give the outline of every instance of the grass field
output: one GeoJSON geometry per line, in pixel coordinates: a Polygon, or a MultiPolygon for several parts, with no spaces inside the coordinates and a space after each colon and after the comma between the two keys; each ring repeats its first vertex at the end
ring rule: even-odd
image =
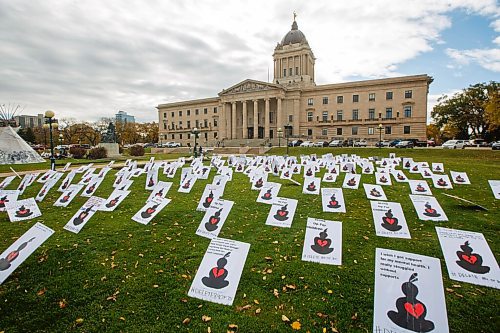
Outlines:
{"type": "MultiPolygon", "coordinates": [[[[379,155],[387,158],[389,152],[427,162],[443,162],[447,171],[466,171],[472,185],[455,185],[453,191],[431,189],[450,220],[440,223],[419,221],[409,197],[410,190],[406,184],[396,183],[384,189],[389,201],[399,202],[403,207],[412,238],[408,240],[379,237],[375,235],[370,205],[361,186],[359,190],[344,190],[347,214],[322,213],[321,196],[303,195],[301,187],[270,175],[269,180],[283,183],[279,195],[300,200],[291,229],[268,227],[265,222],[270,206],[255,202],[258,192],[250,190],[248,178],[240,173],[235,173],[232,182],[228,183],[223,198],[236,202],[219,236],[250,243],[250,249],[233,306],[224,306],[188,297],[187,293],[210,239],[197,236],[195,232],[204,213],[195,210],[205,184],[212,182],[213,172],[207,181],[198,180],[190,194],[177,193],[180,171],[176,175],[173,186],[167,196],[173,200],[147,227],[130,219],[143,205],[150,192],[144,190],[145,174],[136,179],[131,187],[132,192],[115,212],[97,212],[78,235],[68,232],[62,228],[87,199],[79,196],[66,208],[51,206],[60,194],[54,187],[39,206],[43,214],[40,218],[18,223],[10,223],[6,213],[0,213],[1,234],[0,253],[39,220],[56,232],[0,286],[0,332],[178,332],[226,332],[230,324],[237,325],[240,332],[292,332],[291,324],[282,321],[282,315],[302,324],[301,331],[322,332],[368,332],[372,331],[374,276],[374,254],[377,247],[410,252],[439,258],[441,262],[450,332],[500,332],[498,310],[500,295],[498,290],[450,280],[434,227],[439,226],[483,233],[495,256],[499,259],[500,201],[494,198],[487,179],[500,179],[500,152],[469,150],[464,151],[364,149],[305,149],[293,148],[290,154],[355,153],[363,157],[379,155]],[[307,216],[343,222],[343,250],[342,267],[300,261],[307,216]],[[449,193],[466,198],[486,207],[489,211],[479,211],[447,197],[442,193],[449,193]],[[201,320],[204,315],[212,318],[208,321],[201,320]]],[[[112,192],[113,169],[96,192],[96,196],[107,197],[112,192]]],[[[43,184],[34,183],[21,198],[35,197],[43,184]]],[[[374,183],[374,175],[362,175],[362,183],[374,183]]],[[[321,187],[341,187],[342,176],[334,184],[323,183],[321,187]]],[[[285,154],[286,148],[275,148],[268,154],[285,154]]],[[[15,189],[20,182],[17,178],[7,189],[15,189]]],[[[160,180],[169,181],[160,170],[160,180]]],[[[421,177],[406,173],[412,180],[421,177]]],[[[156,160],[169,157],[160,154],[156,160]]],[[[302,177],[294,176],[295,180],[302,182],[302,177]]]]}

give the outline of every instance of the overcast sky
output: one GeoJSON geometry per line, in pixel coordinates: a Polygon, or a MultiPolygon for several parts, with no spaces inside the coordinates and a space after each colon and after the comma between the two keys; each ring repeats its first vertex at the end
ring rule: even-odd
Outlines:
{"type": "Polygon", "coordinates": [[[500,71],[500,8],[495,0],[416,0],[282,1],[266,0],[234,1],[106,0],[64,1],[0,0],[0,104],[19,104],[25,108],[24,114],[36,114],[52,108],[60,118],[71,117],[83,120],[95,120],[104,116],[113,116],[120,109],[134,115],[138,121],[158,120],[155,106],[162,103],[216,96],[220,91],[248,78],[265,81],[273,70],[272,54],[275,46],[289,30],[296,10],[299,28],[306,36],[316,57],[316,83],[321,84],[424,73],[435,77],[430,89],[430,108],[440,94],[457,91],[471,84],[498,79],[500,71]]]}

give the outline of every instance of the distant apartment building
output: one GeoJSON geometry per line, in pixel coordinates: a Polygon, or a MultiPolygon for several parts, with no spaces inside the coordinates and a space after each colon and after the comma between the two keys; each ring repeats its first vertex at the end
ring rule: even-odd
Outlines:
{"type": "Polygon", "coordinates": [[[15,120],[17,125],[24,129],[25,128],[32,128],[42,126],[44,123],[44,115],[42,114],[38,114],[37,116],[27,115],[19,115],[14,117],[15,120]]]}
{"type": "Polygon", "coordinates": [[[127,112],[123,111],[119,111],[115,116],[115,120],[116,122],[131,123],[135,123],[135,117],[131,115],[128,115],[127,112]]]}

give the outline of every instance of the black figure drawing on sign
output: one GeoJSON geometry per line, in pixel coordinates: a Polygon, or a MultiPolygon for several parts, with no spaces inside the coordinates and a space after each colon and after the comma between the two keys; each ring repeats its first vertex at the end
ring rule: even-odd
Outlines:
{"type": "Polygon", "coordinates": [[[435,326],[433,322],[425,319],[427,312],[426,306],[421,301],[417,299],[418,289],[414,282],[418,281],[418,273],[413,273],[410,277],[408,282],[404,282],[401,287],[402,291],[405,296],[397,299],[396,304],[397,311],[388,311],[387,315],[391,321],[400,327],[416,332],[429,332],[433,330],[435,326]]]}
{"type": "Polygon", "coordinates": [[[8,196],[6,195],[0,198],[0,208],[5,208],[5,203],[8,202],[9,202],[8,196]]]}
{"type": "Polygon", "coordinates": [[[397,218],[393,216],[392,211],[390,208],[385,214],[385,215],[382,219],[383,223],[380,225],[384,228],[390,231],[398,231],[402,229],[402,225],[398,225],[398,220],[397,218]]]}
{"type": "Polygon", "coordinates": [[[34,213],[29,209],[27,208],[23,205],[17,209],[15,215],[17,217],[27,217],[32,215],[34,213]]]}
{"type": "Polygon", "coordinates": [[[311,245],[311,249],[315,252],[321,254],[328,254],[332,252],[333,252],[334,248],[330,247],[332,242],[332,240],[328,238],[327,229],[326,229],[320,233],[319,236],[314,238],[314,243],[315,244],[311,245]]]}
{"type": "Polygon", "coordinates": [[[95,183],[91,185],[90,185],[88,189],[86,191],[87,194],[92,194],[94,192],[96,185],[96,183],[95,183]]]}
{"type": "Polygon", "coordinates": [[[327,207],[332,208],[337,208],[342,207],[336,199],[335,192],[330,198],[330,199],[328,203],[327,207]]]}
{"type": "Polygon", "coordinates": [[[60,202],[63,203],[64,203],[68,202],[71,197],[71,196],[73,192],[71,191],[61,198],[60,202]]]}
{"type": "Polygon", "coordinates": [[[156,204],[146,209],[145,211],[141,212],[141,217],[145,219],[147,219],[151,217],[154,212],[155,212],[159,205],[160,204],[156,204]]]}
{"type": "Polygon", "coordinates": [[[261,196],[262,199],[267,200],[271,200],[272,198],[272,188],[269,188],[266,193],[263,193],[265,194],[261,196]]]}
{"type": "Polygon", "coordinates": [[[306,190],[307,188],[307,190],[312,192],[316,190],[316,186],[313,180],[307,187],[306,190]]]}
{"type": "Polygon", "coordinates": [[[435,210],[437,209],[432,208],[432,206],[427,202],[425,205],[425,209],[423,214],[430,217],[438,217],[442,215],[435,210]]]}
{"type": "Polygon", "coordinates": [[[473,249],[469,246],[469,242],[467,241],[462,245],[460,247],[462,251],[457,251],[456,253],[459,259],[456,263],[461,267],[466,270],[475,273],[481,274],[485,274],[490,271],[490,267],[482,265],[483,261],[482,256],[476,253],[473,253],[473,249]]]}
{"type": "Polygon", "coordinates": [[[121,195],[118,196],[108,202],[105,206],[108,208],[114,207],[117,203],[119,200],[121,196],[121,195]]]}
{"type": "Polygon", "coordinates": [[[416,187],[416,191],[419,192],[426,192],[426,189],[420,184],[419,183],[416,187]]]}
{"type": "Polygon", "coordinates": [[[182,185],[182,188],[187,189],[189,189],[191,185],[191,179],[188,179],[187,182],[182,185]]]}
{"type": "Polygon", "coordinates": [[[4,258],[0,258],[0,271],[8,270],[7,269],[11,267],[11,262],[15,260],[19,255],[20,251],[21,251],[27,246],[29,242],[33,241],[36,238],[34,237],[27,241],[28,242],[23,242],[18,248],[18,249],[11,252],[4,258]]]}
{"type": "Polygon", "coordinates": [[[220,217],[222,210],[222,208],[219,209],[219,210],[214,213],[215,214],[211,216],[208,221],[205,225],[206,230],[211,231],[213,231],[217,229],[218,227],[218,223],[219,223],[221,219],[220,217]]]}
{"type": "Polygon", "coordinates": [[[155,183],[152,176],[151,176],[148,183],[148,187],[152,187],[156,184],[155,183]]]}
{"type": "Polygon", "coordinates": [[[444,179],[440,178],[437,182],[437,185],[440,186],[446,186],[448,185],[446,181],[444,179]]]}
{"type": "Polygon", "coordinates": [[[91,208],[92,210],[93,205],[89,207],[81,212],[77,217],[73,219],[73,223],[75,226],[79,225],[84,222],[86,217],[90,214],[91,208]]]}
{"type": "Polygon", "coordinates": [[[387,183],[388,182],[387,178],[383,175],[382,175],[379,180],[381,183],[387,183]]]}
{"type": "Polygon", "coordinates": [[[370,195],[374,197],[380,197],[382,196],[380,192],[375,188],[372,188],[370,192],[370,195]]]}
{"type": "Polygon", "coordinates": [[[212,202],[213,202],[214,196],[212,191],[210,191],[209,195],[206,197],[202,205],[203,207],[208,208],[209,208],[212,202]]]}
{"type": "Polygon", "coordinates": [[[288,216],[289,212],[287,209],[287,204],[281,207],[281,208],[277,210],[276,214],[274,216],[275,219],[279,221],[284,221],[288,219],[288,216]]]}
{"type": "Polygon", "coordinates": [[[347,186],[351,186],[352,187],[356,186],[356,182],[355,178],[352,178],[347,181],[347,186]]]}
{"type": "Polygon", "coordinates": [[[260,178],[256,181],[255,186],[257,188],[261,188],[263,185],[263,180],[264,179],[260,178]]]}
{"type": "Polygon", "coordinates": [[[217,263],[217,267],[213,267],[210,271],[208,277],[203,277],[202,282],[206,287],[217,289],[221,289],[229,285],[229,281],[224,280],[228,276],[228,271],[224,268],[227,263],[227,259],[231,252],[227,252],[222,258],[218,259],[217,263]]]}
{"type": "Polygon", "coordinates": [[[465,179],[459,175],[457,175],[457,177],[455,179],[456,182],[459,183],[464,183],[465,181],[465,179]]]}

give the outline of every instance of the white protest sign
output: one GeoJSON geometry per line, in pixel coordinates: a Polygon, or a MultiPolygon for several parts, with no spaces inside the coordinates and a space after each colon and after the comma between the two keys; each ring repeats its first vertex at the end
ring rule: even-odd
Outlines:
{"type": "Polygon", "coordinates": [[[45,197],[51,188],[56,184],[58,180],[53,178],[47,180],[42,187],[36,197],[35,196],[36,201],[43,201],[45,197]]]}
{"type": "Polygon", "coordinates": [[[188,296],[216,303],[227,305],[232,305],[246,260],[250,246],[250,244],[228,239],[218,238],[213,238],[210,243],[194,278],[191,286],[188,292],[188,296]]]}
{"type": "Polygon", "coordinates": [[[450,279],[500,289],[500,271],[498,263],[487,242],[483,234],[474,232],[436,227],[436,229],[441,247],[445,258],[446,264],[450,279]]]}
{"type": "Polygon", "coordinates": [[[15,178],[17,176],[9,176],[5,178],[0,184],[0,190],[2,190],[6,188],[15,178]]]}
{"type": "Polygon", "coordinates": [[[312,194],[319,195],[320,191],[321,183],[321,178],[317,177],[306,177],[308,176],[304,177],[304,182],[303,189],[302,193],[307,194],[312,194]]]}
{"type": "Polygon", "coordinates": [[[449,175],[433,175],[432,178],[433,182],[433,186],[436,188],[445,189],[451,189],[453,188],[450,180],[448,176],[449,175]]]}
{"type": "Polygon", "coordinates": [[[323,212],[344,213],[346,212],[345,202],[344,199],[343,192],[342,188],[321,188],[322,198],[322,204],[323,212]]]}
{"type": "Polygon", "coordinates": [[[19,191],[17,190],[0,190],[0,212],[1,212],[6,210],[6,205],[8,202],[12,202],[17,201],[19,195],[19,191]]]}
{"type": "Polygon", "coordinates": [[[145,187],[145,189],[150,191],[154,188],[158,181],[158,167],[154,166],[152,167],[151,167],[147,173],[145,187]]]}
{"type": "Polygon", "coordinates": [[[99,210],[101,206],[105,201],[106,199],[95,196],[91,196],[87,201],[70,219],[64,227],[64,229],[76,234],[80,232],[81,230],[94,214],[99,210]]]}
{"type": "Polygon", "coordinates": [[[408,184],[409,184],[411,190],[411,194],[420,195],[432,195],[431,189],[430,188],[428,184],[425,180],[408,180],[408,184]]]}
{"type": "Polygon", "coordinates": [[[29,198],[24,200],[10,201],[5,203],[5,207],[11,222],[15,222],[32,219],[38,217],[42,215],[40,210],[34,198],[29,198]]]}
{"type": "Polygon", "coordinates": [[[254,176],[252,180],[252,185],[251,190],[260,190],[264,185],[267,181],[268,177],[268,174],[266,173],[259,173],[254,176]]]}
{"type": "Polygon", "coordinates": [[[432,171],[435,172],[443,173],[444,171],[444,167],[443,163],[432,163],[432,171]]]}
{"type": "Polygon", "coordinates": [[[449,332],[440,263],[439,259],[405,252],[376,248],[375,271],[374,312],[373,333],[389,332],[394,333],[419,332],[434,332],[445,333],[449,332]]]}
{"type": "Polygon", "coordinates": [[[327,183],[331,183],[336,182],[337,178],[337,174],[330,173],[326,172],[323,177],[322,181],[327,183]]]}
{"type": "Polygon", "coordinates": [[[199,211],[206,211],[211,206],[214,201],[222,196],[224,188],[223,186],[219,186],[211,184],[207,184],[202,195],[198,204],[197,209],[199,211]]]}
{"type": "Polygon", "coordinates": [[[97,189],[103,181],[104,179],[105,178],[100,178],[97,176],[96,175],[88,184],[81,194],[82,197],[91,197],[95,193],[97,189]]]}
{"type": "Polygon", "coordinates": [[[278,196],[278,193],[281,187],[280,183],[271,182],[267,182],[260,191],[256,201],[261,203],[272,204],[274,198],[278,196]]]}
{"type": "Polygon", "coordinates": [[[305,237],[302,255],[302,260],[307,261],[325,264],[336,265],[342,265],[342,222],[311,218],[308,218],[307,221],[305,237]]]}
{"type": "Polygon", "coordinates": [[[160,197],[154,197],[151,201],[147,202],[132,218],[132,220],[145,225],[149,223],[167,204],[171,202],[171,199],[168,199],[160,197]]]}
{"type": "Polygon", "coordinates": [[[70,186],[72,181],[76,174],[76,172],[75,171],[71,171],[64,179],[58,189],[58,192],[63,192],[70,186]]]}
{"type": "Polygon", "coordinates": [[[273,202],[269,213],[266,220],[266,225],[270,225],[274,226],[290,228],[297,208],[298,200],[281,197],[276,197],[273,202]]]}
{"type": "Polygon", "coordinates": [[[376,233],[377,236],[409,239],[411,238],[408,226],[402,209],[401,204],[395,202],[377,201],[371,201],[371,207],[376,233]]]}
{"type": "Polygon", "coordinates": [[[467,174],[466,172],[460,172],[450,171],[451,177],[454,183],[457,184],[465,184],[469,185],[471,184],[467,174]]]}
{"type": "Polygon", "coordinates": [[[63,207],[67,207],[71,201],[75,198],[84,186],[84,185],[73,184],[73,185],[68,186],[67,190],[64,191],[59,198],[55,201],[54,206],[63,207]]]}
{"type": "Polygon", "coordinates": [[[190,192],[194,185],[197,179],[196,175],[189,173],[187,173],[182,179],[182,180],[178,189],[178,192],[185,193],[190,193],[190,192]]]}
{"type": "Polygon", "coordinates": [[[173,183],[169,182],[159,181],[152,190],[152,191],[148,198],[146,202],[151,200],[155,197],[160,197],[165,198],[167,194],[171,187],[172,187],[173,183]]]}
{"type": "Polygon", "coordinates": [[[221,230],[225,222],[234,203],[233,201],[225,200],[219,198],[219,199],[214,200],[210,207],[206,211],[204,216],[201,221],[199,226],[196,232],[197,235],[211,239],[217,237],[221,230]]]}
{"type": "Polygon", "coordinates": [[[378,185],[392,185],[392,182],[389,174],[387,173],[375,172],[375,177],[377,186],[378,185]]]}
{"type": "Polygon", "coordinates": [[[443,221],[449,221],[445,213],[435,198],[431,196],[413,195],[410,194],[410,198],[414,206],[418,216],[420,220],[443,221]]]}
{"type": "Polygon", "coordinates": [[[37,222],[0,255],[0,284],[2,284],[15,269],[22,263],[40,246],[54,233],[54,231],[42,224],[37,222]]]}
{"type": "Polygon", "coordinates": [[[387,198],[383,189],[380,185],[367,184],[363,184],[363,185],[367,199],[372,200],[387,200],[387,198]]]}
{"type": "Polygon", "coordinates": [[[495,198],[496,199],[500,199],[500,180],[488,180],[488,182],[495,198]]]}
{"type": "Polygon", "coordinates": [[[129,195],[131,191],[115,189],[106,200],[99,208],[99,210],[104,211],[114,211],[119,204],[129,195]]]}
{"type": "Polygon", "coordinates": [[[360,182],[361,178],[361,175],[355,174],[346,174],[344,179],[342,187],[345,188],[354,189],[358,189],[359,187],[360,182]]]}
{"type": "Polygon", "coordinates": [[[408,182],[408,178],[407,177],[402,170],[391,169],[390,173],[391,173],[394,178],[396,182],[408,182]]]}

